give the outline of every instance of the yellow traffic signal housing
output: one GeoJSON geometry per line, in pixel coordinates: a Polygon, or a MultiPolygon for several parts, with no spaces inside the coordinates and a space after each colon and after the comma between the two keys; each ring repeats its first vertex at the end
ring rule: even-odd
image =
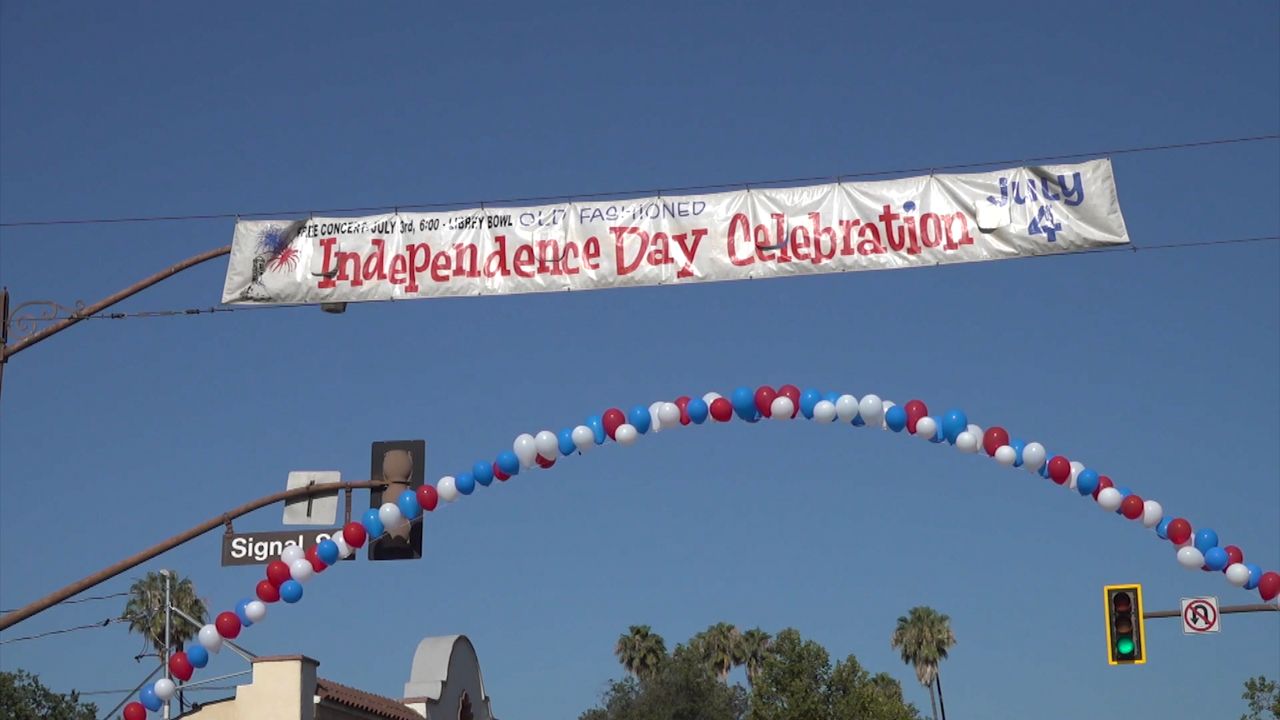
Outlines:
{"type": "Polygon", "coordinates": [[[1145,633],[1142,606],[1142,592],[1140,584],[1126,584],[1104,586],[1104,608],[1106,620],[1108,655],[1108,664],[1113,665],[1146,664],[1145,633]]]}

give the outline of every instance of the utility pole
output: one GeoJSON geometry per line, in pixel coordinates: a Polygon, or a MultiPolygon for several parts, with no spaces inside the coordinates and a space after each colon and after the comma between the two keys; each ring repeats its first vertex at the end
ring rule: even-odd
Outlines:
{"type": "MultiPolygon", "coordinates": [[[[164,576],[165,582],[165,647],[162,656],[162,675],[167,675],[168,664],[171,641],[171,593],[170,589],[171,571],[163,568],[160,572],[164,576]]],[[[165,701],[163,709],[163,720],[169,720],[171,699],[165,701]]]]}

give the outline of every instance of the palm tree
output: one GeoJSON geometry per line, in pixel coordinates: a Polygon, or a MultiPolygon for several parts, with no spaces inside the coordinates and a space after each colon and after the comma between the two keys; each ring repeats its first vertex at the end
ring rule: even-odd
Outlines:
{"type": "Polygon", "coordinates": [[[772,638],[770,634],[757,627],[740,634],[738,656],[741,662],[746,668],[748,684],[753,686],[770,651],[772,638]]]}
{"type": "MultiPolygon", "coordinates": [[[[939,663],[948,657],[948,649],[956,644],[956,638],[949,625],[949,617],[925,605],[911,608],[907,616],[899,617],[891,639],[891,647],[899,650],[904,663],[913,665],[918,681],[929,689],[934,720],[938,720],[938,706],[942,701],[939,671],[939,663]],[[933,694],[936,686],[937,700],[933,694]]],[[[941,715],[945,719],[945,704],[941,715]]]]}
{"type": "Polygon", "coordinates": [[[649,625],[634,625],[629,627],[629,633],[620,636],[615,648],[615,654],[626,671],[642,680],[646,680],[652,677],[667,656],[665,642],[661,636],[652,632],[649,625]]]}
{"type": "MultiPolygon", "coordinates": [[[[121,618],[129,620],[129,631],[141,634],[162,659],[166,658],[165,631],[165,575],[161,572],[150,572],[144,577],[134,582],[129,591],[129,597],[121,618]]],[[[205,622],[208,613],[204,601],[197,596],[190,578],[179,578],[175,575],[169,579],[169,595],[171,605],[201,623],[205,622]]],[[[174,618],[169,629],[169,649],[178,650],[197,635],[199,628],[181,618],[174,618]]]]}
{"type": "Polygon", "coordinates": [[[716,674],[721,681],[727,681],[727,677],[734,666],[743,664],[741,636],[736,627],[728,623],[721,622],[692,637],[691,644],[700,657],[716,674]]]}

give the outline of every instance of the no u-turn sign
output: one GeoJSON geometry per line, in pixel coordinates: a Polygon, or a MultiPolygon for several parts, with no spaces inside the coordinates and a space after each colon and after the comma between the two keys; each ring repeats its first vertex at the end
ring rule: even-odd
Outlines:
{"type": "Polygon", "coordinates": [[[1184,634],[1198,635],[1208,633],[1216,633],[1220,631],[1219,612],[1217,597],[1181,598],[1181,611],[1184,634]]]}

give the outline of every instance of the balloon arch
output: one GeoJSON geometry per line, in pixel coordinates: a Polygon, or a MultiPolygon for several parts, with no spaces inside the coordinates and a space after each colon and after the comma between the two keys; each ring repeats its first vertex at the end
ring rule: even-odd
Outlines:
{"type": "Polygon", "coordinates": [[[290,605],[302,599],[304,583],[366,543],[436,510],[441,500],[452,503],[497,479],[500,483],[530,468],[552,469],[557,460],[611,442],[628,447],[647,433],[710,422],[725,423],[736,417],[750,424],[766,419],[786,421],[801,418],[824,424],[838,422],[913,435],[936,444],[948,443],[964,454],[984,452],[1002,466],[1020,467],[1070,489],[1130,521],[1136,521],[1176,547],[1176,560],[1186,568],[1223,573],[1229,584],[1258,592],[1266,603],[1280,595],[1280,574],[1244,561],[1243,551],[1235,545],[1220,546],[1216,531],[1206,528],[1195,530],[1187,519],[1165,517],[1161,504],[1115,484],[1108,476],[1062,455],[1050,455],[1041,443],[1012,439],[1004,428],[995,426],[985,429],[970,423],[964,411],[955,408],[933,418],[922,400],[912,400],[901,406],[869,394],[864,397],[787,386],[738,387],[727,398],[713,392],[698,398],[682,397],[624,411],[613,407],[573,428],[518,435],[511,450],[500,452],[493,461],[478,461],[466,472],[402,493],[398,500],[367,511],[360,522],[349,522],[339,534],[305,551],[295,545],[286,546],[278,559],[269,564],[254,593],[200,629],[196,642],[169,658],[168,676],[146,686],[124,710],[125,720],[145,720],[149,711],[157,711],[177,692],[172,677],[185,682],[220,649],[224,639],[238,638],[241,630],[265,619],[268,605],[280,601],[290,605]]]}

